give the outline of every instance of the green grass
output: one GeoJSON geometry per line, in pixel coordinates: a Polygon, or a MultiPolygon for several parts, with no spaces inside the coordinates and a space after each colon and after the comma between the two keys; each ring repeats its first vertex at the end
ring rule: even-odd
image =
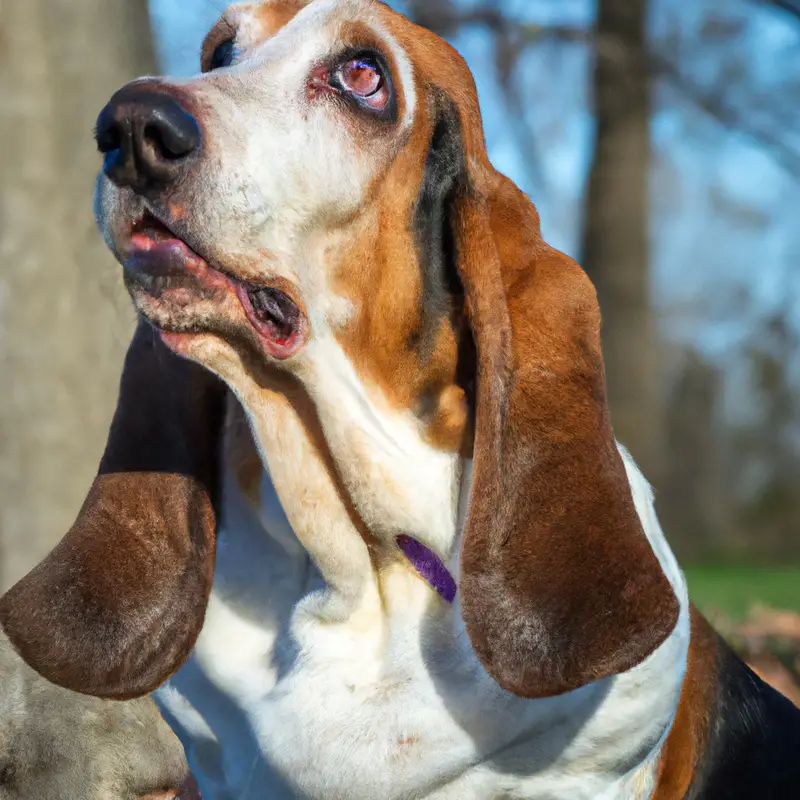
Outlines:
{"type": "Polygon", "coordinates": [[[702,611],[720,611],[735,619],[743,619],[754,606],[759,605],[800,612],[800,567],[776,567],[709,565],[696,565],[685,568],[691,599],[702,611]]]}

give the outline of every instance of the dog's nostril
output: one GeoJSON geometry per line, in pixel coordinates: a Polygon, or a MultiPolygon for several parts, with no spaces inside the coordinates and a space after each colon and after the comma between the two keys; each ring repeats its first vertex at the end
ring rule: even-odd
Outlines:
{"type": "Polygon", "coordinates": [[[98,149],[100,153],[105,154],[109,153],[122,147],[123,132],[120,124],[106,108],[98,118],[95,130],[95,138],[98,149]]]}
{"type": "Polygon", "coordinates": [[[121,147],[122,141],[122,135],[118,126],[111,126],[102,131],[98,131],[96,139],[99,151],[104,154],[117,150],[121,147]]]}
{"type": "Polygon", "coordinates": [[[164,120],[157,120],[148,123],[144,126],[143,139],[158,155],[167,160],[176,160],[184,158],[190,154],[197,148],[199,134],[193,120],[180,128],[164,120]]]}

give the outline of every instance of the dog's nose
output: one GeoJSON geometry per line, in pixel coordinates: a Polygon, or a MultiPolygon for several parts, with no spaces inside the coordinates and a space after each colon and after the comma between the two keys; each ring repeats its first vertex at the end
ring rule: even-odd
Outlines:
{"type": "Polygon", "coordinates": [[[135,190],[144,190],[166,185],[178,179],[200,147],[201,137],[199,125],[193,116],[173,97],[149,83],[129,85],[117,92],[99,115],[96,128],[97,147],[104,156],[103,167],[105,173],[116,185],[129,186],[135,190]]]}

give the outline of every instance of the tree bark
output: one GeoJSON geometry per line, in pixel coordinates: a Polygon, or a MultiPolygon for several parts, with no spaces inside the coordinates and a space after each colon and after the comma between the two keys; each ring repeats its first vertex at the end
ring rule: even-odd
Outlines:
{"type": "Polygon", "coordinates": [[[649,76],[647,69],[646,0],[599,0],[596,28],[596,60],[594,78],[596,137],[594,157],[588,184],[581,261],[596,287],[603,315],[603,337],[610,406],[616,435],[641,465],[652,482],[658,479],[662,464],[660,437],[661,415],[659,406],[658,341],[651,299],[649,260],[649,173],[651,154],[649,123],[651,109],[649,76]]]}
{"type": "Polygon", "coordinates": [[[0,387],[0,592],[36,563],[66,531],[73,520],[94,475],[113,410],[124,351],[132,331],[133,312],[121,282],[120,272],[95,229],[91,199],[99,163],[92,136],[95,117],[115,89],[131,78],[154,69],[146,0],[0,0],[0,97],[0,168],[0,387]]]}

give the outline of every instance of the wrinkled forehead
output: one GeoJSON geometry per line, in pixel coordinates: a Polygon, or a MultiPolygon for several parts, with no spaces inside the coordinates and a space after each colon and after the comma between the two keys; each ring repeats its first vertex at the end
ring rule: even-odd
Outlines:
{"type": "Polygon", "coordinates": [[[235,37],[236,49],[244,55],[233,69],[246,70],[268,65],[275,66],[288,62],[305,67],[310,67],[337,53],[360,48],[379,48],[388,59],[402,87],[404,117],[409,118],[413,115],[417,99],[414,83],[415,74],[411,58],[398,37],[405,27],[418,27],[376,0],[267,0],[259,3],[245,2],[230,6],[208,35],[203,46],[203,60],[221,42],[235,37]]]}

